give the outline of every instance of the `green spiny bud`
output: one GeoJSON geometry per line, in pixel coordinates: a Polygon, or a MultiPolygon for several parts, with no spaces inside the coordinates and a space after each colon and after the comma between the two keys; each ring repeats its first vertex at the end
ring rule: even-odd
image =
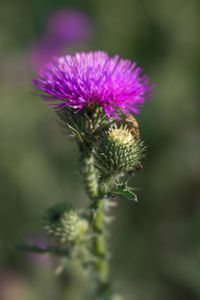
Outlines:
{"type": "Polygon", "coordinates": [[[135,135],[134,131],[132,131],[126,124],[119,127],[116,124],[107,131],[102,134],[95,148],[95,153],[94,153],[97,163],[97,167],[101,169],[104,173],[108,174],[134,172],[141,164],[142,159],[144,156],[144,146],[142,141],[140,141],[139,137],[135,135]]]}
{"type": "Polygon", "coordinates": [[[45,225],[44,229],[45,229],[49,236],[53,237],[61,243],[72,243],[77,242],[83,239],[88,229],[88,224],[87,220],[86,220],[79,216],[79,215],[72,207],[72,206],[67,203],[62,203],[64,204],[56,205],[47,210],[47,212],[45,216],[45,225]]]}
{"type": "Polygon", "coordinates": [[[96,104],[97,103],[93,103],[83,108],[78,114],[74,114],[74,108],[65,110],[57,112],[58,115],[64,128],[68,128],[73,137],[77,139],[80,142],[86,143],[89,147],[93,143],[94,137],[96,137],[100,131],[104,129],[109,127],[109,126],[113,121],[107,117],[102,107],[96,104]]]}

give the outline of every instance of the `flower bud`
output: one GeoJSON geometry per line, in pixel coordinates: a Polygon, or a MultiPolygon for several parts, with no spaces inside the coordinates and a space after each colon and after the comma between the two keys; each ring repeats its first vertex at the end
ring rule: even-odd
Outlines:
{"type": "Polygon", "coordinates": [[[127,125],[121,125],[118,129],[117,125],[111,128],[107,131],[103,133],[98,142],[95,149],[95,156],[97,163],[97,167],[101,169],[104,173],[108,174],[134,172],[141,164],[142,159],[144,156],[144,147],[143,143],[127,125]]]}
{"type": "Polygon", "coordinates": [[[87,220],[80,217],[78,213],[68,204],[64,203],[59,205],[54,206],[49,209],[48,210],[45,217],[45,225],[44,229],[45,229],[49,236],[53,237],[61,243],[72,243],[77,242],[83,239],[88,229],[88,224],[87,220]]]}

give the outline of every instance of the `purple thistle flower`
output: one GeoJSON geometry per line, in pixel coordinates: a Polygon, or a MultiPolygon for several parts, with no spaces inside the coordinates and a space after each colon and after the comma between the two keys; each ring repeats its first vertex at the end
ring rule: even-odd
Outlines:
{"type": "Polygon", "coordinates": [[[49,16],[43,29],[43,36],[31,46],[30,53],[30,60],[32,65],[38,70],[40,66],[46,63],[50,60],[53,55],[62,55],[65,48],[70,47],[77,44],[87,42],[92,36],[94,26],[89,16],[78,10],[66,9],[64,10],[60,10],[53,12],[53,14],[49,16]]]}
{"type": "Polygon", "coordinates": [[[128,113],[132,112],[137,114],[144,103],[149,100],[154,85],[149,85],[149,78],[145,75],[141,75],[142,71],[141,67],[136,67],[136,62],[132,63],[130,60],[120,59],[118,55],[110,57],[103,51],[76,53],[74,56],[68,55],[56,58],[51,62],[42,68],[40,70],[38,79],[32,82],[45,93],[42,97],[51,100],[61,100],[54,104],[47,103],[54,106],[57,112],[67,109],[67,107],[73,108],[76,112],[87,106],[99,105],[102,107],[109,118],[114,117],[119,120],[115,109],[120,109],[123,113],[128,113]]]}
{"type": "Polygon", "coordinates": [[[80,11],[76,10],[59,10],[49,17],[49,18],[46,25],[46,35],[51,39],[69,44],[77,43],[83,41],[84,41],[91,35],[92,31],[92,23],[90,19],[87,15],[80,11]]]}

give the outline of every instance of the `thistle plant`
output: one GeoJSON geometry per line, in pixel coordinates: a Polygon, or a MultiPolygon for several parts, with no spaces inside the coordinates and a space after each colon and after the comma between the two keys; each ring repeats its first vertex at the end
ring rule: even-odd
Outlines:
{"type": "MultiPolygon", "coordinates": [[[[50,254],[77,260],[93,279],[95,284],[94,299],[114,300],[115,299],[123,299],[114,292],[109,269],[109,256],[106,235],[108,228],[109,212],[115,198],[127,198],[133,200],[137,200],[136,196],[127,184],[129,177],[136,174],[142,167],[145,154],[145,147],[140,136],[138,123],[132,114],[138,114],[145,101],[150,100],[153,87],[146,75],[141,75],[142,69],[130,61],[118,58],[119,56],[110,57],[104,52],[99,51],[86,53],[77,53],[73,56],[69,55],[62,57],[54,58],[52,62],[41,68],[38,79],[34,80],[33,84],[42,91],[41,96],[53,108],[65,127],[76,143],[80,153],[81,170],[86,191],[89,198],[88,206],[80,211],[76,210],[69,203],[62,203],[48,209],[44,219],[44,228],[51,241],[51,247],[45,250],[50,254]]],[[[25,250],[43,253],[44,249],[40,251],[37,247],[21,244],[17,246],[25,250]]]]}

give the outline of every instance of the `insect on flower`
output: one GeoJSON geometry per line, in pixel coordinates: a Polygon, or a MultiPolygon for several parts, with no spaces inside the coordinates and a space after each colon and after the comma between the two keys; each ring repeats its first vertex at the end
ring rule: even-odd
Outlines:
{"type": "Polygon", "coordinates": [[[138,123],[134,117],[132,116],[134,115],[126,114],[125,117],[125,123],[130,131],[130,132],[134,134],[137,139],[139,139],[140,136],[138,123]]]}

